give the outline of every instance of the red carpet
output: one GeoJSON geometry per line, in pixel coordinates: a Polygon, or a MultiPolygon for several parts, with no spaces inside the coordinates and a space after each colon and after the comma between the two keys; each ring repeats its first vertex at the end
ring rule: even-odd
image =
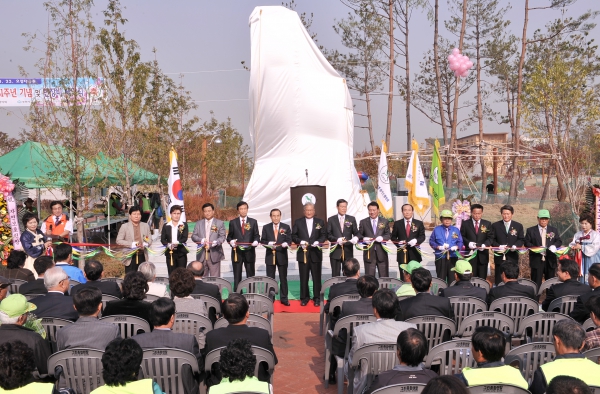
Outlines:
{"type": "Polygon", "coordinates": [[[301,301],[295,300],[289,300],[290,307],[282,305],[280,301],[278,300],[274,302],[274,313],[320,313],[320,307],[315,307],[311,300],[306,306],[301,306],[301,301]]]}

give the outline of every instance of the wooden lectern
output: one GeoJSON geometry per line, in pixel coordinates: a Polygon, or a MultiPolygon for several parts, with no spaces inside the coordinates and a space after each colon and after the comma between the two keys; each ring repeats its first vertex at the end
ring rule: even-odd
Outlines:
{"type": "Polygon", "coordinates": [[[327,211],[326,188],[325,186],[313,185],[306,185],[302,186],[290,187],[291,223],[292,227],[295,220],[304,216],[303,211],[304,204],[311,201],[315,206],[315,217],[327,221],[327,211]]]}

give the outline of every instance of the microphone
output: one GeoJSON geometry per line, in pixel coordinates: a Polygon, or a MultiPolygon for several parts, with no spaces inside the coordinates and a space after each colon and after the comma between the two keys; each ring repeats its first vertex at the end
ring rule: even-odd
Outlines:
{"type": "Polygon", "coordinates": [[[305,174],[307,182],[307,186],[308,184],[308,171],[309,170],[305,169],[305,174]]]}

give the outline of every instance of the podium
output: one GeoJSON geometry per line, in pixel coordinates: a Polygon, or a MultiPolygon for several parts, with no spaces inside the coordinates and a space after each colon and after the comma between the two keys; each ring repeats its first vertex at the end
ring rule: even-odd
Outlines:
{"type": "Polygon", "coordinates": [[[290,187],[291,226],[295,221],[295,220],[304,216],[303,209],[305,204],[309,202],[315,204],[315,217],[322,219],[326,222],[327,220],[327,211],[326,188],[325,186],[315,185],[305,185],[301,186],[290,187]]]}

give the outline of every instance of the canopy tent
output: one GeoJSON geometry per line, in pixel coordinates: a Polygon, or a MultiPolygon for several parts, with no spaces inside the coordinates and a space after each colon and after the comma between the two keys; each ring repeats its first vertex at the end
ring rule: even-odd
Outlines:
{"type": "MultiPolygon", "coordinates": [[[[100,167],[107,168],[107,176],[110,178],[115,178],[121,180],[115,183],[111,182],[111,185],[122,183],[125,179],[123,168],[123,157],[122,155],[116,158],[111,158],[107,156],[102,152],[100,152],[97,157],[96,161],[100,167]]],[[[143,169],[132,161],[128,161],[127,166],[128,172],[130,179],[130,184],[146,185],[157,184],[158,182],[158,175],[143,169]]]]}

